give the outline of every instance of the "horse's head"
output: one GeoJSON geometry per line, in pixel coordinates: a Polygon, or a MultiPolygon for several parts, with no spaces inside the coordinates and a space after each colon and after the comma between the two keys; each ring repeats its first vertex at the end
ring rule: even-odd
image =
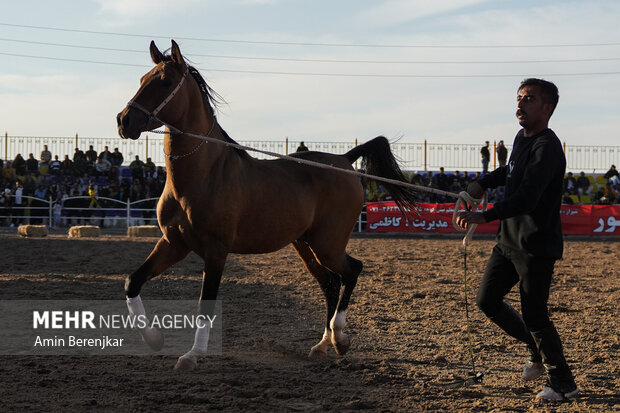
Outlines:
{"type": "Polygon", "coordinates": [[[174,123],[178,115],[183,109],[179,103],[181,99],[177,96],[183,93],[183,88],[188,72],[188,68],[176,42],[172,39],[171,55],[167,56],[160,52],[152,40],[150,47],[150,55],[156,66],[141,78],[140,87],[128,104],[117,116],[117,120],[119,135],[123,138],[137,139],[143,131],[153,130],[161,126],[162,122],[174,123]],[[170,104],[171,100],[175,100],[175,104],[170,104]]]}

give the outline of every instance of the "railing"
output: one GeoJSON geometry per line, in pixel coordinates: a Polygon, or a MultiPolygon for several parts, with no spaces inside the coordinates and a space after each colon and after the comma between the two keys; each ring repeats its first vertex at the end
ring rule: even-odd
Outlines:
{"type": "MultiPolygon", "coordinates": [[[[145,137],[137,140],[127,140],[118,138],[68,137],[35,137],[13,136],[5,134],[3,143],[0,147],[0,159],[11,160],[20,152],[25,159],[32,152],[37,160],[44,145],[47,145],[51,153],[59,155],[61,161],[65,154],[72,158],[76,146],[85,151],[91,144],[98,153],[106,146],[111,150],[117,147],[124,156],[124,164],[128,165],[137,155],[143,160],[150,157],[156,165],[163,165],[165,161],[163,150],[163,137],[145,134],[145,137]]],[[[437,170],[442,166],[448,171],[455,170],[473,172],[481,170],[480,144],[450,144],[430,143],[426,140],[421,143],[406,143],[397,141],[392,143],[392,150],[406,171],[418,171],[437,170]]],[[[620,146],[564,145],[567,162],[567,170],[575,172],[583,171],[587,173],[603,173],[608,170],[611,164],[619,164],[620,146]]],[[[291,140],[287,139],[276,141],[238,141],[243,145],[262,150],[282,154],[287,154],[295,151],[301,140],[291,140]]],[[[345,142],[325,142],[304,140],[307,147],[312,150],[335,153],[344,153],[358,144],[358,139],[345,142]]],[[[494,142],[490,149],[493,156],[489,166],[491,170],[498,166],[494,148],[497,144],[494,142]]],[[[251,155],[262,160],[270,157],[253,151],[251,155]]],[[[505,145],[510,153],[512,145],[505,145]]]]}
{"type": "MultiPolygon", "coordinates": [[[[22,196],[22,204],[18,206],[14,205],[15,195],[10,195],[11,207],[0,205],[0,227],[15,226],[23,224],[39,224],[54,228],[88,224],[104,227],[126,227],[145,224],[158,225],[156,214],[156,204],[160,198],[150,198],[127,202],[105,197],[96,198],[98,206],[90,206],[92,198],[88,196],[69,197],[63,199],[62,205],[58,202],[53,202],[51,198],[47,200],[29,196],[22,196]]],[[[366,212],[365,206],[354,229],[361,233],[364,229],[366,212]]]]}
{"type": "Polygon", "coordinates": [[[97,197],[95,203],[90,196],[67,197],[63,199],[61,203],[29,196],[23,196],[21,205],[15,205],[15,196],[11,195],[9,204],[5,206],[0,205],[0,226],[6,226],[24,224],[40,224],[52,227],[65,227],[71,225],[91,224],[106,227],[118,227],[147,224],[157,225],[156,210],[156,205],[159,198],[151,198],[125,202],[115,199],[104,197],[97,197]]]}

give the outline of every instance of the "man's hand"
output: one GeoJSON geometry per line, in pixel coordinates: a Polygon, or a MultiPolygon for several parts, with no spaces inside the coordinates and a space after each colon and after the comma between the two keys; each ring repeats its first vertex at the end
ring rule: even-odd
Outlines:
{"type": "Polygon", "coordinates": [[[471,224],[483,224],[487,222],[482,212],[463,211],[458,213],[456,221],[457,225],[463,228],[467,228],[471,224]]]}
{"type": "Polygon", "coordinates": [[[484,190],[479,183],[474,181],[469,184],[467,188],[467,193],[471,196],[476,199],[481,199],[484,193],[484,190]]]}

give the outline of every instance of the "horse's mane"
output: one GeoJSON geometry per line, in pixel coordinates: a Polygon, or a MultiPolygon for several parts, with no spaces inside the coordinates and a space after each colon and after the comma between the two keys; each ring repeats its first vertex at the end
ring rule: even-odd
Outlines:
{"type": "MultiPolygon", "coordinates": [[[[225,100],[215,91],[208,85],[198,70],[186,62],[189,72],[198,85],[202,95],[205,107],[209,110],[210,114],[215,118],[214,108],[217,108],[220,104],[224,104],[225,100]]],[[[232,139],[224,129],[220,126],[225,141],[235,144],[239,144],[234,140],[232,139]]],[[[232,148],[243,158],[251,158],[251,156],[244,150],[237,148],[232,148]]],[[[164,61],[170,61],[173,59],[168,55],[164,55],[164,61]]]]}

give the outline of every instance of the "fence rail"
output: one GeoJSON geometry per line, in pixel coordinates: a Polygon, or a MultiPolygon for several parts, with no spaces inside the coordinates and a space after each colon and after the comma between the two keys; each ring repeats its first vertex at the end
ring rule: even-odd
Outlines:
{"type": "MultiPolygon", "coordinates": [[[[164,165],[165,159],[163,152],[163,137],[145,134],[145,137],[137,140],[126,140],[118,138],[74,137],[42,137],[12,136],[5,133],[4,141],[0,149],[0,158],[11,161],[19,152],[26,159],[31,152],[37,159],[45,144],[52,154],[58,155],[61,160],[67,155],[71,158],[76,147],[86,151],[91,144],[98,153],[106,146],[112,149],[118,147],[125,159],[124,164],[128,165],[137,155],[143,160],[150,157],[156,165],[164,165]]],[[[448,170],[456,170],[473,172],[481,170],[480,144],[450,144],[430,143],[426,139],[421,143],[410,143],[396,142],[392,143],[392,149],[406,171],[438,170],[441,166],[448,170]]],[[[617,164],[620,160],[620,146],[568,145],[564,144],[564,149],[567,160],[567,170],[576,172],[581,171],[588,173],[602,173],[608,170],[611,164],[617,164]]],[[[243,145],[258,149],[281,154],[287,154],[295,151],[301,140],[255,141],[238,141],[243,145]]],[[[347,142],[336,142],[304,141],[307,147],[312,150],[335,153],[344,153],[358,144],[358,139],[347,142]]],[[[498,166],[493,144],[491,148],[492,158],[488,169],[493,169],[498,166]]],[[[269,157],[255,152],[251,155],[262,160],[269,157]]],[[[512,145],[505,145],[510,153],[512,145]]]]}
{"type": "Polygon", "coordinates": [[[88,196],[70,197],[63,199],[63,205],[50,199],[42,199],[30,196],[23,196],[20,204],[15,204],[15,196],[11,194],[8,205],[0,207],[0,226],[24,224],[42,224],[53,228],[87,223],[104,227],[128,227],[132,225],[152,224],[157,226],[156,207],[159,198],[151,198],[125,202],[113,198],[101,197],[97,198],[96,204],[91,205],[92,198],[88,196]]]}

